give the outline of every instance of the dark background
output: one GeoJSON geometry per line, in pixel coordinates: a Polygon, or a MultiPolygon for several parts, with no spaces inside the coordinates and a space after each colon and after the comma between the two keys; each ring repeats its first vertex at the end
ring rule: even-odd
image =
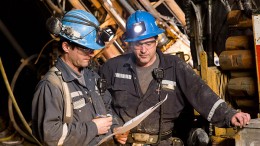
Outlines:
{"type": "MultiPolygon", "coordinates": [[[[10,85],[12,80],[15,73],[22,62],[21,61],[26,58],[26,57],[18,53],[12,43],[7,39],[6,34],[2,31],[4,26],[6,27],[10,34],[16,41],[18,45],[22,48],[21,50],[29,57],[35,54],[38,54],[42,48],[51,38],[45,27],[45,21],[51,14],[45,5],[39,0],[7,0],[1,1],[0,8],[0,20],[2,23],[0,33],[0,55],[7,77],[10,85]]],[[[30,66],[26,66],[21,71],[15,85],[14,90],[14,95],[25,117],[29,120],[30,116],[31,100],[34,88],[37,80],[34,79],[38,78],[36,72],[39,72],[40,67],[30,66]]],[[[1,102],[0,111],[0,130],[4,129],[6,121],[2,119],[9,119],[8,114],[8,93],[1,73],[0,82],[0,104],[1,102]]]]}

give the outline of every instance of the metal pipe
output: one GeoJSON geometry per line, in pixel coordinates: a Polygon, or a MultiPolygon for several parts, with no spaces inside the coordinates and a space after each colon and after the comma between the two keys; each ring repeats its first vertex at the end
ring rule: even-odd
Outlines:
{"type": "Polygon", "coordinates": [[[252,16],[252,12],[253,10],[251,4],[249,0],[242,0],[243,6],[246,14],[250,17],[252,16]]]}
{"type": "Polygon", "coordinates": [[[102,0],[103,2],[102,4],[107,11],[117,22],[118,25],[119,23],[119,27],[120,27],[122,31],[125,31],[126,24],[125,21],[119,14],[113,6],[111,1],[109,0],[102,0]]]}
{"type": "Polygon", "coordinates": [[[154,4],[153,5],[154,8],[156,8],[164,2],[166,0],[160,0],[158,1],[154,4]]]}
{"type": "Polygon", "coordinates": [[[135,12],[135,11],[129,3],[125,0],[119,0],[119,1],[122,5],[127,11],[130,15],[131,14],[135,12]]]}
{"type": "Polygon", "coordinates": [[[123,54],[125,51],[124,50],[116,40],[113,42],[113,43],[116,48],[118,49],[121,54],[123,54]]]}
{"type": "Polygon", "coordinates": [[[155,8],[151,5],[150,1],[146,0],[141,0],[140,3],[144,6],[147,11],[151,13],[154,17],[160,21],[162,21],[162,19],[161,19],[159,14],[155,8]]]}
{"type": "Polygon", "coordinates": [[[27,55],[22,48],[11,34],[5,25],[0,18],[0,29],[6,37],[10,42],[10,43],[18,53],[23,59],[27,58],[27,55]]]}
{"type": "Polygon", "coordinates": [[[137,0],[131,0],[131,2],[132,2],[134,6],[137,6],[135,7],[139,10],[145,10],[140,4],[137,0]]]}
{"type": "Polygon", "coordinates": [[[241,0],[237,0],[236,2],[240,10],[244,10],[243,3],[242,4],[241,0]]]}
{"type": "Polygon", "coordinates": [[[59,14],[63,15],[61,14],[63,14],[63,10],[62,10],[53,3],[52,0],[46,0],[46,2],[52,10],[53,10],[59,14]]]}
{"type": "Polygon", "coordinates": [[[231,11],[231,7],[228,1],[226,0],[221,0],[221,2],[224,6],[227,12],[230,12],[231,11]]]}
{"type": "Polygon", "coordinates": [[[207,28],[207,35],[208,35],[207,39],[207,43],[208,47],[206,53],[207,51],[208,62],[208,66],[214,66],[214,53],[212,43],[213,42],[212,39],[212,0],[208,0],[208,10],[207,19],[208,23],[207,28]]]}

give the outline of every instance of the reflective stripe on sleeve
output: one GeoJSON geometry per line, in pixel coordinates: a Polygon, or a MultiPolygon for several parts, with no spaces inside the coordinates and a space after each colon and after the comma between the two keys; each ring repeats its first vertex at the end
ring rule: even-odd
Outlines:
{"type": "Polygon", "coordinates": [[[220,99],[216,102],[215,103],[211,109],[208,115],[207,120],[210,121],[211,121],[212,118],[215,112],[215,111],[220,104],[226,101],[223,101],[225,100],[220,99]]]}
{"type": "Polygon", "coordinates": [[[68,127],[66,123],[64,123],[63,126],[62,135],[58,142],[58,146],[64,145],[63,144],[65,139],[68,132],[68,127]]]}

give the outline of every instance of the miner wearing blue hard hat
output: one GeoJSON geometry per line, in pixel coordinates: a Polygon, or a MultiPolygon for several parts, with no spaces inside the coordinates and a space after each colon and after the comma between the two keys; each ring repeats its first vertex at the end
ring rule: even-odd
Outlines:
{"type": "Polygon", "coordinates": [[[90,13],[83,10],[71,10],[64,15],[61,21],[58,19],[48,19],[48,27],[51,32],[60,37],[60,55],[55,64],[45,75],[40,81],[37,86],[32,103],[32,131],[36,138],[44,145],[53,145],[76,146],[92,146],[97,145],[100,140],[109,134],[111,134],[111,127],[113,119],[111,108],[110,109],[111,96],[108,91],[105,91],[101,94],[97,86],[99,75],[91,69],[87,68],[90,64],[90,60],[94,55],[94,51],[103,48],[104,44],[98,39],[99,24],[98,20],[90,13]]]}
{"type": "MultiPolygon", "coordinates": [[[[138,125],[126,133],[114,135],[118,143],[128,145],[149,146],[160,145],[158,146],[183,145],[183,140],[175,136],[175,121],[189,104],[203,117],[209,122],[219,127],[244,126],[248,123],[251,117],[248,113],[241,112],[229,107],[227,103],[216,94],[212,90],[193,70],[188,64],[177,56],[162,53],[158,47],[158,35],[164,32],[157,24],[153,15],[145,11],[138,10],[129,16],[126,23],[125,41],[127,42],[132,53],[125,54],[108,60],[102,67],[99,74],[106,79],[108,84],[108,89],[112,96],[113,100],[112,105],[115,109],[115,113],[120,117],[120,125],[122,125],[148,109],[163,99],[168,95],[167,99],[159,108],[154,111],[138,125]]],[[[198,141],[195,145],[208,145],[209,139],[206,134],[203,138],[198,141]]],[[[202,134],[206,133],[203,129],[199,129],[202,134]]],[[[113,129],[118,131],[118,128],[113,129]]]]}

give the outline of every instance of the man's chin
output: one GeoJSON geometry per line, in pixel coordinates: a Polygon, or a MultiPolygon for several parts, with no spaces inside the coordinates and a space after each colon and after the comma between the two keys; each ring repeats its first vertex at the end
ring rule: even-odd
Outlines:
{"type": "Polygon", "coordinates": [[[82,67],[86,67],[89,66],[89,63],[86,63],[82,64],[82,67]]]}
{"type": "Polygon", "coordinates": [[[144,66],[149,62],[145,61],[140,61],[139,59],[138,65],[142,67],[143,66],[144,66]]]}

